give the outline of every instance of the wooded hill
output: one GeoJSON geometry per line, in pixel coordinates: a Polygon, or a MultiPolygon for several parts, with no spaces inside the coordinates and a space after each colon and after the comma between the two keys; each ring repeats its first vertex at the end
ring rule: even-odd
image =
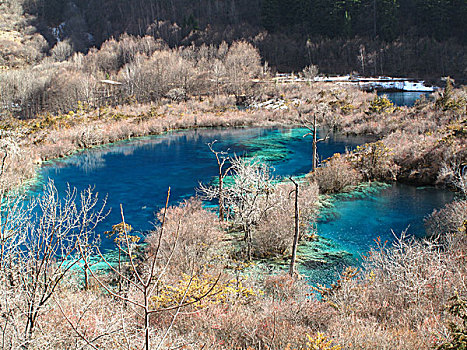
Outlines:
{"type": "MultiPolygon", "coordinates": [[[[465,79],[466,55],[467,2],[463,0],[339,0],[200,0],[196,1],[174,0],[5,0],[0,5],[0,13],[13,9],[23,17],[20,27],[28,27],[27,33],[31,34],[35,30],[46,38],[50,49],[60,40],[68,40],[75,51],[85,51],[93,46],[99,46],[111,37],[117,38],[124,33],[139,36],[149,35],[165,40],[170,47],[209,44],[219,45],[223,40],[229,43],[244,38],[257,46],[264,60],[279,71],[297,71],[310,64],[318,65],[322,72],[342,74],[354,71],[367,75],[390,75],[432,78],[449,75],[461,80],[465,79]]],[[[47,54],[47,48],[39,47],[42,53],[47,54]]],[[[3,58],[3,65],[9,65],[9,61],[3,58]]]]}

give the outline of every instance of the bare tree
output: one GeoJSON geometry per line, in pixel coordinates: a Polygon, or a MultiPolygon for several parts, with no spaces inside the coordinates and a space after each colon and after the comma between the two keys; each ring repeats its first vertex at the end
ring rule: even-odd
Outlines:
{"type": "Polygon", "coordinates": [[[362,74],[365,75],[365,66],[366,52],[365,47],[364,45],[360,45],[359,52],[358,56],[357,56],[359,61],[361,64],[362,70],[362,74]]]}
{"type": "MultiPolygon", "coordinates": [[[[318,192],[317,184],[306,184],[297,196],[297,206],[300,205],[300,211],[295,207],[290,199],[290,195],[295,190],[290,188],[290,184],[275,183],[271,168],[256,159],[248,159],[235,157],[230,159],[231,165],[229,169],[230,180],[222,185],[222,197],[224,201],[224,212],[234,230],[244,234],[243,238],[245,242],[247,259],[251,259],[254,254],[259,257],[265,257],[284,254],[292,248],[294,233],[296,233],[298,241],[302,234],[310,228],[309,224],[314,219],[314,206],[318,192]],[[294,219],[295,215],[303,222],[308,224],[298,226],[294,219]]],[[[213,186],[200,185],[200,191],[205,198],[209,199],[218,198],[219,192],[219,184],[213,186]]]]}
{"type": "Polygon", "coordinates": [[[213,59],[212,63],[211,64],[210,70],[213,82],[214,82],[216,90],[216,94],[219,95],[220,93],[220,87],[222,82],[225,77],[227,71],[225,66],[221,60],[217,59],[213,59]]]}
{"type": "Polygon", "coordinates": [[[73,49],[72,45],[69,40],[64,40],[66,41],[60,41],[51,49],[51,53],[52,57],[56,62],[60,62],[65,61],[72,56],[74,50],[73,49]]]}
{"type": "Polygon", "coordinates": [[[7,159],[10,159],[20,153],[19,142],[20,135],[16,132],[0,130],[0,150],[1,154],[0,167],[0,185],[2,189],[10,187],[14,183],[10,183],[10,179],[6,176],[7,159]]]}
{"type": "MultiPolygon", "coordinates": [[[[122,220],[119,246],[126,262],[127,271],[117,268],[105,258],[102,252],[98,249],[97,253],[110,271],[116,274],[126,287],[122,289],[106,282],[96,271],[89,268],[89,272],[101,287],[110,295],[124,303],[128,308],[134,308],[134,312],[143,319],[142,329],[144,334],[143,339],[144,349],[149,350],[151,346],[151,334],[150,317],[155,314],[170,311],[174,312],[171,323],[158,344],[157,349],[161,348],[179,313],[181,308],[195,303],[211,294],[220,277],[212,284],[208,291],[201,296],[189,301],[185,302],[188,291],[194,276],[192,276],[181,300],[170,307],[158,308],[152,301],[159,291],[160,284],[169,267],[178,241],[179,223],[176,232],[172,232],[175,236],[169,256],[164,259],[161,253],[161,247],[170,193],[169,189],[161,225],[158,231],[157,243],[153,249],[147,250],[144,259],[144,265],[138,258],[138,248],[133,238],[129,234],[127,222],[126,224],[122,206],[121,211],[122,220]]],[[[81,259],[88,259],[86,255],[82,254],[81,259]]],[[[79,244],[79,248],[81,251],[83,245],[79,244]]]]}
{"type": "Polygon", "coordinates": [[[31,222],[32,216],[32,210],[36,204],[33,199],[27,204],[25,195],[17,190],[8,190],[3,187],[0,191],[0,271],[3,275],[7,269],[11,267],[15,263],[15,258],[19,251],[26,240],[26,233],[24,229],[25,223],[31,222]]]}
{"type": "MultiPolygon", "coordinates": [[[[244,238],[247,246],[247,255],[248,259],[252,259],[252,230],[269,208],[269,204],[263,200],[273,191],[273,180],[270,167],[256,160],[250,160],[238,157],[230,158],[231,166],[229,170],[232,174],[232,183],[227,187],[222,189],[222,197],[228,217],[232,219],[233,224],[238,226],[244,234],[244,238]]],[[[215,198],[219,193],[219,186],[202,187],[202,190],[206,195],[215,198]]],[[[221,173],[221,177],[226,175],[221,173]]]]}
{"type": "Polygon", "coordinates": [[[261,61],[260,56],[257,49],[247,42],[242,41],[233,43],[228,52],[225,59],[225,64],[228,82],[227,87],[228,92],[235,94],[237,98],[246,93],[253,84],[252,79],[258,77],[262,70],[261,61]]]}
{"type": "Polygon", "coordinates": [[[41,214],[28,229],[27,242],[24,249],[19,252],[22,261],[25,262],[18,278],[24,290],[27,302],[25,334],[25,339],[31,341],[35,328],[36,322],[43,308],[52,296],[59,285],[78,261],[74,256],[78,242],[92,233],[97,224],[105,217],[104,205],[99,206],[97,195],[93,194],[91,188],[80,194],[80,204],[76,204],[77,190],[69,188],[63,201],[59,199],[58,192],[53,183],[49,182],[45,187],[43,196],[38,200],[38,208],[41,214]]]}
{"type": "Polygon", "coordinates": [[[289,271],[290,276],[293,277],[295,273],[295,265],[296,255],[299,237],[299,207],[298,203],[299,191],[299,186],[297,182],[291,177],[289,177],[289,178],[295,186],[295,190],[293,191],[295,200],[294,201],[295,205],[294,206],[294,237],[292,250],[292,254],[289,271]]]}
{"type": "Polygon", "coordinates": [[[22,348],[28,348],[32,345],[38,323],[42,314],[53,296],[59,289],[71,270],[78,262],[75,256],[78,241],[92,234],[95,227],[105,216],[104,209],[105,202],[100,206],[97,196],[89,189],[78,195],[76,189],[69,188],[63,200],[60,199],[58,192],[51,180],[44,188],[44,192],[39,198],[29,200],[29,204],[24,204],[23,200],[28,199],[22,196],[11,197],[3,203],[1,213],[1,232],[2,256],[0,273],[3,281],[8,281],[7,292],[13,293],[20,296],[13,305],[9,303],[8,308],[17,310],[11,314],[11,319],[16,323],[16,338],[22,348]]]}
{"type": "Polygon", "coordinates": [[[317,118],[319,113],[322,121],[328,112],[326,105],[320,104],[317,111],[312,112],[312,120],[310,121],[308,116],[303,117],[301,112],[299,110],[299,117],[302,123],[303,127],[308,128],[309,132],[302,136],[304,137],[309,136],[313,136],[312,147],[312,171],[313,173],[318,166],[318,161],[317,144],[328,139],[332,128],[329,128],[328,131],[324,137],[318,139],[317,134],[318,136],[318,122],[317,118]]]}
{"type": "Polygon", "coordinates": [[[224,169],[225,163],[231,161],[227,151],[216,151],[213,147],[217,140],[213,140],[215,141],[208,143],[209,150],[215,155],[218,167],[218,185],[213,187],[208,187],[200,183],[200,187],[198,191],[202,193],[205,199],[210,200],[217,198],[218,202],[218,206],[219,218],[222,222],[225,218],[224,209],[224,202],[223,183],[225,178],[229,173],[232,169],[232,167],[228,167],[227,169],[224,169]]]}
{"type": "Polygon", "coordinates": [[[317,66],[315,65],[309,65],[304,68],[302,72],[304,78],[309,82],[313,81],[314,79],[318,74],[319,70],[317,66]]]}

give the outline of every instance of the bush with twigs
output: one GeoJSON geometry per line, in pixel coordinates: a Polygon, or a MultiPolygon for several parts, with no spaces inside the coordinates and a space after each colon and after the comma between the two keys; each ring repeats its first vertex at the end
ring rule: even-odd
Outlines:
{"type": "Polygon", "coordinates": [[[350,189],[361,182],[363,178],[359,171],[354,168],[345,155],[335,154],[330,158],[326,159],[314,172],[310,174],[310,178],[314,180],[322,193],[335,193],[344,191],[350,189]]]}

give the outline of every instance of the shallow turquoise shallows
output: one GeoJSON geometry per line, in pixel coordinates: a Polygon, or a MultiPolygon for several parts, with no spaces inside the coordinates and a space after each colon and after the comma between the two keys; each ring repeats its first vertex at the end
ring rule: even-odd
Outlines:
{"type": "Polygon", "coordinates": [[[424,220],[435,208],[439,208],[454,199],[454,193],[430,187],[417,187],[400,184],[387,185],[383,184],[374,184],[352,194],[336,196],[327,209],[323,210],[317,225],[317,231],[320,236],[318,241],[308,243],[300,247],[304,260],[301,270],[314,283],[332,283],[346,265],[357,265],[361,262],[362,254],[366,254],[378,238],[389,246],[404,230],[410,235],[421,237],[425,236],[424,220]]]}
{"type": "MultiPolygon", "coordinates": [[[[207,143],[216,140],[215,150],[228,150],[232,154],[254,156],[267,162],[274,167],[276,176],[303,175],[311,169],[311,138],[302,136],[307,132],[303,129],[205,129],[185,131],[127,141],[78,153],[65,159],[48,163],[40,172],[41,180],[33,191],[41,192],[41,184],[49,178],[53,179],[60,193],[64,193],[67,183],[81,190],[92,185],[102,198],[107,195],[107,206],[112,212],[98,228],[99,233],[110,230],[112,225],[121,222],[119,206],[123,205],[126,221],[141,233],[152,229],[155,215],[164,205],[168,187],[171,187],[171,206],[195,194],[200,181],[206,183],[214,180],[217,173],[217,165],[213,154],[209,151],[207,143]]],[[[432,188],[420,188],[398,185],[388,186],[372,186],[349,198],[344,196],[334,200],[332,204],[322,215],[317,227],[322,240],[302,247],[303,265],[305,273],[320,279],[339,270],[344,262],[354,263],[359,254],[366,252],[376,237],[381,236],[383,240],[392,240],[391,228],[398,234],[410,225],[409,233],[423,235],[423,218],[434,209],[442,206],[453,198],[452,193],[432,188]]],[[[318,151],[322,159],[365,142],[363,138],[335,137],[319,144],[318,151]]],[[[111,243],[103,241],[104,246],[110,249],[111,243]]]]}

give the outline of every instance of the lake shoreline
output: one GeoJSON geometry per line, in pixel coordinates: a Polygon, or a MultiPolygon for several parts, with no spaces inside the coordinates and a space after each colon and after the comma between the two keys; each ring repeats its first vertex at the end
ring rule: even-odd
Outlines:
{"type": "Polygon", "coordinates": [[[319,116],[321,106],[328,106],[329,115],[321,115],[318,127],[325,128],[329,125],[339,133],[367,136],[380,140],[389,148],[394,150],[393,161],[398,166],[396,181],[414,185],[445,185],[450,182],[438,176],[441,160],[448,163],[450,158],[460,158],[467,151],[462,136],[467,127],[458,124],[463,115],[450,111],[436,110],[434,102],[426,101],[421,105],[408,108],[390,106],[371,112],[375,102],[384,98],[350,88],[344,88],[331,84],[317,83],[311,86],[288,84],[281,88],[285,91],[280,95],[284,102],[282,109],[250,108],[241,110],[229,104],[221,106],[210,99],[192,100],[185,102],[142,105],[138,104],[96,109],[85,107],[75,112],[56,116],[46,115],[29,121],[7,120],[2,121],[2,128],[12,133],[19,131],[18,142],[23,154],[8,167],[13,185],[20,178],[32,178],[36,167],[46,161],[66,157],[80,150],[144,136],[159,135],[170,131],[203,128],[256,127],[296,127],[305,125],[304,119],[316,112],[319,116]]]}
{"type": "MultiPolygon", "coordinates": [[[[215,174],[217,169],[211,169],[211,155],[205,144],[217,139],[216,149],[221,150],[230,149],[230,153],[236,153],[235,144],[246,150],[250,157],[260,159],[275,168],[274,174],[283,180],[278,185],[287,184],[289,175],[306,187],[308,182],[313,181],[306,172],[302,174],[293,159],[304,159],[308,154],[309,142],[302,141],[302,136],[307,130],[288,129],[240,128],[226,128],[218,129],[207,128],[183,132],[170,132],[160,137],[142,137],[138,139],[120,141],[110,145],[96,146],[87,156],[75,153],[70,159],[51,164],[50,170],[45,169],[44,178],[50,177],[59,191],[63,193],[65,182],[79,191],[90,185],[98,192],[107,194],[107,206],[112,209],[112,215],[107,218],[103,227],[98,228],[99,232],[105,231],[119,220],[118,203],[124,203],[126,221],[143,237],[150,235],[154,228],[148,224],[154,220],[152,214],[161,210],[160,195],[168,186],[172,188],[171,205],[177,206],[196,193],[190,190],[199,182],[208,183],[215,174]],[[184,180],[179,180],[179,175],[175,175],[161,186],[161,179],[165,173],[177,174],[184,161],[178,161],[178,167],[174,168],[171,163],[167,163],[162,154],[170,154],[169,159],[177,158],[178,152],[190,155],[193,170],[184,169],[184,180]],[[117,188],[104,185],[110,181],[124,184],[117,188]],[[111,169],[120,169],[117,179],[113,180],[111,169]],[[190,150],[185,149],[187,143],[191,144],[196,143],[190,150]],[[126,168],[140,171],[130,170],[131,177],[127,176],[126,168]],[[194,183],[186,183],[189,178],[195,179],[194,183]],[[150,164],[156,164],[155,159],[160,163],[155,168],[150,164]],[[141,159],[145,161],[134,163],[134,159],[141,159]],[[130,193],[140,193],[136,196],[126,195],[130,193]],[[199,169],[200,164],[203,169],[209,169],[204,172],[199,169]],[[116,163],[116,158],[121,158],[120,162],[116,163]],[[144,168],[146,161],[150,166],[144,168]],[[197,158],[201,152],[203,158],[197,158]],[[158,169],[163,169],[162,174],[158,169]],[[145,174],[151,174],[149,178],[145,174]]],[[[342,265],[343,261],[353,266],[356,256],[355,249],[349,251],[346,247],[342,247],[339,239],[321,236],[319,229],[316,233],[320,237],[316,243],[312,233],[300,242],[297,265],[310,267],[317,263],[317,273],[309,273],[317,283],[333,283],[337,267],[342,265]],[[326,280],[316,280],[318,274],[326,280]]],[[[328,215],[341,215],[334,209],[336,202],[354,200],[358,203],[370,201],[383,189],[393,187],[393,185],[374,182],[366,182],[347,187],[342,193],[321,196],[318,206],[319,216],[328,215]]],[[[321,152],[325,157],[336,152],[342,153],[346,147],[355,148],[359,143],[360,139],[338,137],[330,139],[328,144],[322,144],[321,152]],[[325,150],[332,147],[332,151],[325,150]]],[[[287,267],[291,257],[285,254],[267,260],[253,259],[265,266],[281,266],[282,270],[287,267]]],[[[337,217],[317,220],[319,226],[339,224],[337,217]]],[[[394,226],[390,223],[375,231],[382,236],[387,226],[400,233],[405,227],[394,226]]],[[[100,244],[104,249],[112,249],[106,239],[100,244]]],[[[238,237],[232,241],[241,246],[242,238],[238,237]]],[[[429,215],[432,209],[440,207],[436,205],[422,215],[429,215]]],[[[404,196],[391,199],[396,203],[404,196]]],[[[359,249],[358,253],[365,253],[366,249],[359,249]]]]}

